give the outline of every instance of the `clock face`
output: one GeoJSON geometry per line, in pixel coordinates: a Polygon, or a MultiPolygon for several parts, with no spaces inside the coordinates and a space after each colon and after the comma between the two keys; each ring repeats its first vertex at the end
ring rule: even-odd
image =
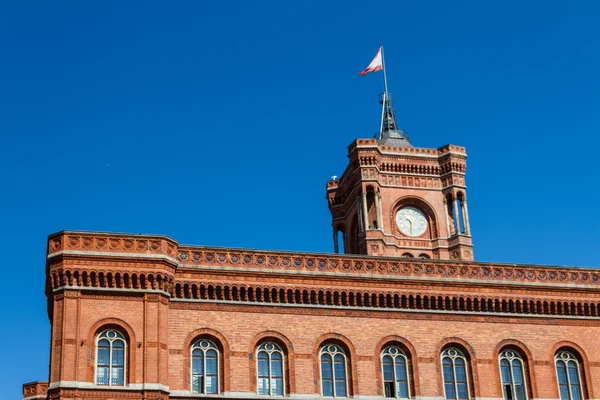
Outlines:
{"type": "Polygon", "coordinates": [[[427,218],[421,211],[416,208],[412,207],[404,207],[398,211],[396,215],[396,222],[398,227],[403,234],[414,237],[422,235],[426,231],[427,227],[427,218]]]}

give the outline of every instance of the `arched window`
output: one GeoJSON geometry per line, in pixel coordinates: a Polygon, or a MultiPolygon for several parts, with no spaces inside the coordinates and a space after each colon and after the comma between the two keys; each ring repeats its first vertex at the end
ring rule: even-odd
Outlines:
{"type": "Polygon", "coordinates": [[[97,338],[96,345],[97,349],[96,364],[96,385],[121,386],[125,385],[126,342],[124,336],[118,331],[111,328],[100,333],[97,338]]]}
{"type": "Polygon", "coordinates": [[[471,398],[469,395],[468,380],[467,361],[464,355],[459,349],[450,347],[443,351],[441,357],[443,372],[445,398],[449,400],[463,400],[471,398]]]}
{"type": "Polygon", "coordinates": [[[560,395],[560,400],[582,400],[582,396],[581,379],[580,374],[579,363],[575,356],[570,351],[559,351],[555,357],[555,362],[560,395]]]}
{"type": "Polygon", "coordinates": [[[505,400],[527,400],[527,395],[526,384],[524,376],[524,364],[520,354],[512,350],[504,350],[499,357],[499,361],[502,389],[503,395],[505,400]]]}
{"type": "Polygon", "coordinates": [[[384,349],[381,357],[385,398],[399,398],[406,399],[410,398],[408,363],[408,359],[403,350],[396,346],[389,346],[384,349]]]}
{"type": "Polygon", "coordinates": [[[346,370],[347,360],[346,355],[342,349],[338,346],[333,344],[329,344],[322,347],[320,354],[321,377],[322,395],[325,397],[347,397],[348,388],[347,387],[347,375],[346,370]]]}
{"type": "Polygon", "coordinates": [[[284,372],[284,353],[278,345],[272,342],[267,342],[260,345],[257,350],[257,365],[258,395],[283,396],[285,391],[284,372]]]}
{"type": "Polygon", "coordinates": [[[191,351],[191,364],[192,362],[191,384],[193,393],[210,394],[214,394],[218,393],[219,383],[218,379],[219,359],[218,349],[212,341],[205,339],[200,339],[193,344],[191,351]]]}

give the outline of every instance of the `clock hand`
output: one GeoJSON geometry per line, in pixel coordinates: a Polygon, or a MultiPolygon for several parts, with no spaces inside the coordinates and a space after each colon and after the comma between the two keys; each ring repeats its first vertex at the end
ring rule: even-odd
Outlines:
{"type": "Polygon", "coordinates": [[[413,232],[413,223],[412,219],[411,219],[407,216],[405,216],[405,219],[409,221],[410,225],[410,233],[412,236],[413,232]]]}

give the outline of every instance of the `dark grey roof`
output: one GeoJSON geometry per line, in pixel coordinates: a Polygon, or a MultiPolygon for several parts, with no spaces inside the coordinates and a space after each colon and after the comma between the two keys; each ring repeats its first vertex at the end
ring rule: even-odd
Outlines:
{"type": "Polygon", "coordinates": [[[383,138],[379,140],[379,144],[382,146],[405,147],[413,147],[413,145],[406,139],[404,138],[388,137],[387,138],[383,138]]]}
{"type": "Polygon", "coordinates": [[[382,146],[405,147],[412,147],[414,146],[410,143],[408,134],[403,130],[388,130],[383,132],[379,140],[379,144],[382,146]]]}

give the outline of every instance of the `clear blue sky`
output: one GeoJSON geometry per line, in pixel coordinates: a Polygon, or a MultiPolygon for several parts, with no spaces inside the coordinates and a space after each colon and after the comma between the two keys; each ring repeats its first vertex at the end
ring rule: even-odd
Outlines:
{"type": "Polygon", "coordinates": [[[418,147],[438,147],[447,143],[465,145],[469,154],[467,182],[476,260],[523,263],[600,266],[600,194],[597,162],[600,145],[600,3],[593,1],[320,1],[136,2],[3,2],[0,6],[0,166],[3,194],[0,198],[4,297],[0,338],[4,365],[0,378],[5,399],[19,398],[22,382],[47,378],[49,331],[44,292],[46,235],[65,229],[167,234],[182,243],[257,248],[328,252],[332,249],[329,211],[325,199],[325,183],[332,174],[340,175],[346,165],[346,146],[357,137],[370,137],[378,128],[381,73],[359,77],[381,43],[385,44],[390,90],[395,94],[398,121],[418,147]]]}

